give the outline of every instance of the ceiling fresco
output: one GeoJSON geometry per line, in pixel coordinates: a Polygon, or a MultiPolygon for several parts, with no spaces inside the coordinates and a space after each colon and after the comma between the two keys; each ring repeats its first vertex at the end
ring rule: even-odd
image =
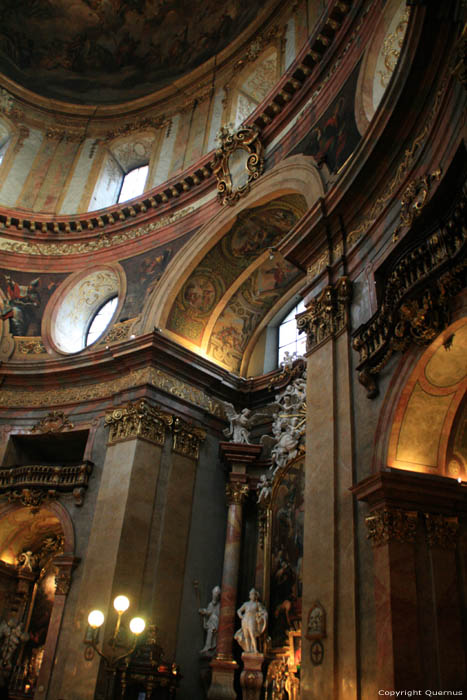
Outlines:
{"type": "Polygon", "coordinates": [[[190,0],[52,0],[3,0],[0,4],[0,69],[5,75],[33,91],[48,97],[79,103],[113,104],[133,99],[157,90],[190,71],[222,50],[252,22],[263,5],[259,0],[190,0]]]}
{"type": "Polygon", "coordinates": [[[277,255],[260,263],[258,259],[267,249],[277,245],[298,221],[306,210],[306,201],[301,195],[291,193],[260,206],[242,211],[229,230],[204,257],[182,286],[170,311],[166,326],[169,330],[208,352],[215,360],[224,364],[234,371],[238,371],[243,353],[249,340],[262,319],[269,310],[299,276],[298,270],[277,255]],[[239,288],[235,288],[235,282],[250,267],[251,272],[239,288]],[[224,297],[225,307],[219,311],[218,304],[224,297]],[[205,336],[213,329],[210,339],[205,336]],[[215,320],[213,313],[220,314],[215,320]]]}

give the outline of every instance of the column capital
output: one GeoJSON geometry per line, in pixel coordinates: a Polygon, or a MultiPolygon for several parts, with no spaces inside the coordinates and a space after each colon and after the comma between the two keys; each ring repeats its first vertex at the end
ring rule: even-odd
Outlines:
{"type": "Polygon", "coordinates": [[[297,325],[299,332],[305,332],[307,336],[307,348],[308,352],[329,339],[337,335],[347,327],[349,314],[348,310],[352,295],[352,284],[348,277],[343,276],[333,285],[327,285],[310,303],[305,311],[297,316],[297,325]]]}
{"type": "Polygon", "coordinates": [[[440,514],[424,513],[428,545],[432,548],[437,547],[444,549],[455,549],[457,542],[459,523],[457,516],[447,516],[440,514]]]}
{"type": "Polygon", "coordinates": [[[230,480],[226,485],[225,489],[226,497],[228,505],[241,505],[247,496],[249,491],[249,487],[248,483],[242,481],[236,480],[230,480]]]}
{"type": "Polygon", "coordinates": [[[177,453],[188,457],[192,459],[197,460],[199,456],[199,451],[201,443],[206,439],[206,431],[198,427],[188,424],[179,417],[175,417],[172,424],[173,436],[173,451],[177,453]]]}
{"type": "Polygon", "coordinates": [[[106,415],[105,423],[110,426],[109,439],[109,445],[126,440],[138,438],[142,438],[159,445],[163,445],[165,440],[165,427],[170,426],[173,422],[173,416],[161,410],[156,406],[151,406],[144,398],[134,403],[130,402],[120,407],[116,408],[110,413],[106,415]]]}
{"type": "Polygon", "coordinates": [[[378,547],[385,545],[392,541],[397,541],[403,543],[415,543],[418,518],[418,512],[392,508],[385,508],[371,514],[364,519],[368,529],[368,537],[372,542],[373,546],[378,547]]]}

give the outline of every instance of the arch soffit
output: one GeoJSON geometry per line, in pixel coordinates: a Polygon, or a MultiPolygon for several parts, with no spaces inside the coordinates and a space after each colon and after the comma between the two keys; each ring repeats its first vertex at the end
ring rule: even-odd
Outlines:
{"type": "Polygon", "coordinates": [[[18,554],[23,547],[33,548],[48,534],[53,531],[59,526],[64,537],[64,554],[74,555],[75,549],[75,537],[73,523],[68,511],[61,503],[52,501],[41,507],[37,513],[32,514],[29,508],[16,504],[7,504],[0,508],[0,553],[10,550],[10,554],[18,554]]]}
{"type": "Polygon", "coordinates": [[[181,288],[209,251],[228,231],[241,211],[264,204],[286,194],[300,194],[305,198],[307,208],[311,208],[316,201],[325,194],[319,171],[311,157],[299,155],[285,159],[259,180],[248,195],[233,207],[223,208],[207,223],[197,233],[174,257],[166,269],[158,285],[143,311],[141,333],[150,332],[155,326],[165,330],[170,311],[181,288]]]}
{"type": "MultiPolygon", "coordinates": [[[[387,466],[404,470],[453,477],[459,475],[449,473],[447,459],[449,438],[460,407],[467,390],[467,375],[465,365],[467,353],[467,316],[451,323],[414,362],[410,357],[404,358],[404,364],[410,363],[409,367],[399,367],[403,382],[395,381],[385,400],[380,416],[376,437],[374,465],[376,469],[387,466]],[[385,446],[383,456],[379,448],[380,444],[385,446]]],[[[467,474],[463,474],[461,478],[466,479],[467,474]]]]}

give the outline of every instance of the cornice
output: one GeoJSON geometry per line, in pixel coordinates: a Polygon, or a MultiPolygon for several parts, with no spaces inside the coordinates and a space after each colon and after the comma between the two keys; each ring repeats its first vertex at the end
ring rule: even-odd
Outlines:
{"type": "MultiPolygon", "coordinates": [[[[186,205],[191,198],[196,198],[214,189],[215,185],[212,176],[216,151],[211,151],[180,174],[141,196],[124,204],[72,216],[51,216],[0,207],[0,224],[11,237],[17,232],[23,242],[29,239],[42,240],[41,236],[48,240],[75,235],[79,238],[82,232],[99,231],[98,238],[104,233],[113,232],[122,222],[139,224],[147,219],[151,210],[166,211],[165,204],[172,207],[186,205]]],[[[353,0],[334,0],[332,6],[292,65],[283,76],[272,93],[246,121],[246,125],[255,125],[261,132],[268,125],[265,146],[276,136],[284,121],[293,116],[306,98],[319,73],[317,69],[324,57],[329,58],[337,35],[347,20],[353,0]]],[[[24,249],[19,248],[16,252],[23,253],[24,249]]],[[[359,3],[353,2],[358,9],[359,3]]]]}

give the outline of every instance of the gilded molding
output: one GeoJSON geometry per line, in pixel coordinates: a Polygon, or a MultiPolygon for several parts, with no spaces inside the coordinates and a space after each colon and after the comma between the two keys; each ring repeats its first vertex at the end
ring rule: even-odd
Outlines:
{"type": "Polygon", "coordinates": [[[105,422],[110,428],[109,435],[109,445],[126,440],[138,438],[143,438],[158,445],[163,445],[165,440],[165,427],[173,424],[173,416],[160,410],[158,407],[151,406],[146,400],[143,399],[135,403],[129,403],[113,410],[111,413],[106,415],[105,422]]]}
{"type": "Polygon", "coordinates": [[[39,420],[32,428],[32,432],[51,433],[60,432],[64,430],[69,430],[74,427],[73,423],[68,418],[63,411],[50,411],[47,415],[39,420]]]}
{"type": "Polygon", "coordinates": [[[407,511],[399,509],[391,509],[385,508],[374,513],[366,517],[365,521],[368,531],[367,537],[372,541],[373,546],[379,547],[393,541],[397,541],[403,543],[415,543],[418,518],[418,511],[407,511]]]}
{"type": "Polygon", "coordinates": [[[229,481],[226,485],[225,489],[226,497],[228,505],[242,505],[249,492],[249,488],[248,484],[243,482],[237,481],[229,481]]]}
{"type": "Polygon", "coordinates": [[[206,430],[190,425],[178,417],[175,417],[172,424],[173,438],[173,451],[177,453],[188,457],[195,460],[198,460],[200,446],[206,437],[206,430]]]}
{"type": "Polygon", "coordinates": [[[118,342],[128,339],[131,329],[138,317],[135,317],[119,323],[115,323],[110,330],[98,344],[104,344],[118,342]]]}
{"type": "Polygon", "coordinates": [[[222,127],[219,134],[220,148],[216,150],[212,169],[217,181],[218,198],[223,205],[233,205],[250,191],[251,185],[262,173],[264,168],[263,147],[259,137],[259,130],[255,127],[241,127],[235,132],[231,132],[228,127],[222,127]],[[244,151],[248,155],[245,166],[247,178],[246,183],[236,186],[232,178],[230,162],[231,156],[238,151],[244,151]]]}
{"type": "Polygon", "coordinates": [[[190,206],[173,213],[159,218],[150,223],[123,231],[113,233],[100,233],[97,238],[75,242],[58,242],[17,240],[0,237],[0,250],[11,253],[40,256],[56,256],[86,254],[94,252],[134,240],[174,223],[196,210],[196,206],[190,206]]]}
{"type": "Polygon", "coordinates": [[[458,516],[445,516],[440,514],[424,513],[427,538],[428,543],[430,547],[437,547],[445,549],[455,549],[456,547],[459,527],[458,516]]]}
{"type": "Polygon", "coordinates": [[[70,403],[90,401],[111,397],[126,389],[132,389],[141,385],[148,384],[187,401],[192,404],[204,409],[212,415],[224,417],[224,408],[221,402],[208,396],[205,392],[181,381],[154,367],[145,367],[121,376],[117,379],[95,384],[81,385],[52,390],[21,390],[0,388],[0,404],[4,407],[46,407],[70,403]]]}
{"type": "Polygon", "coordinates": [[[376,377],[396,351],[404,352],[412,343],[422,346],[428,344],[450,323],[450,301],[464,288],[466,264],[465,259],[467,198],[464,194],[445,223],[419,244],[410,249],[388,272],[378,310],[369,321],[358,328],[354,335],[353,346],[360,354],[357,370],[360,382],[367,388],[369,399],[377,395],[376,377]]]}
{"type": "Polygon", "coordinates": [[[317,297],[311,301],[306,311],[297,316],[297,327],[299,331],[307,333],[307,348],[308,352],[330,338],[334,337],[348,325],[348,312],[352,294],[352,286],[348,277],[342,277],[333,285],[327,285],[317,297]]]}

